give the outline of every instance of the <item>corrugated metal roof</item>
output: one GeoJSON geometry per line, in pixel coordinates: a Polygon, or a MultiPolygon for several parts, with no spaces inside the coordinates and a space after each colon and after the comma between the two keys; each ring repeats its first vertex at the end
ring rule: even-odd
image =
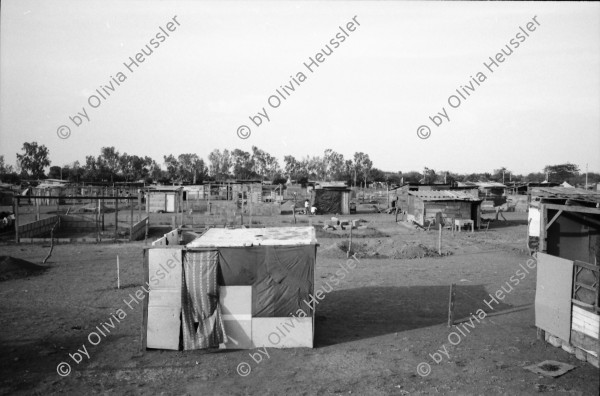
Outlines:
{"type": "Polygon", "coordinates": [[[481,199],[461,191],[437,190],[430,190],[428,191],[409,191],[407,194],[415,196],[425,201],[451,200],[472,201],[481,201],[481,199]]]}
{"type": "Polygon", "coordinates": [[[501,183],[497,182],[477,182],[476,185],[481,188],[507,188],[507,186],[501,183]]]}
{"type": "Polygon", "coordinates": [[[152,187],[148,187],[149,192],[171,192],[183,190],[183,186],[150,186],[152,187]]]}
{"type": "Polygon", "coordinates": [[[583,201],[596,203],[600,203],[600,191],[587,190],[579,188],[565,187],[536,187],[531,189],[531,196],[538,196],[547,198],[566,199],[583,201]]]}
{"type": "Polygon", "coordinates": [[[302,245],[317,244],[315,231],[314,227],[275,227],[271,228],[228,229],[222,228],[211,228],[204,234],[185,246],[189,248],[224,247],[265,246],[279,246],[302,245]]]}

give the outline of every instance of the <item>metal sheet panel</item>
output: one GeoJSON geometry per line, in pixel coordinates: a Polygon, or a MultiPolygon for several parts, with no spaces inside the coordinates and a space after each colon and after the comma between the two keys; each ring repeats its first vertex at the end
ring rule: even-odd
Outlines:
{"type": "Polygon", "coordinates": [[[566,341],[570,341],[571,319],[571,301],[573,270],[573,261],[568,260],[538,252],[537,273],[537,282],[535,304],[535,322],[536,326],[566,341]]]}

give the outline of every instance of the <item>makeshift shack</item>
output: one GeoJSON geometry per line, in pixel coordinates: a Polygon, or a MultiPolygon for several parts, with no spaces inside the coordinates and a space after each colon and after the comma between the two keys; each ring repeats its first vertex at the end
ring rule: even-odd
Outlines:
{"type": "Polygon", "coordinates": [[[472,220],[474,227],[478,227],[480,223],[480,207],[482,200],[462,191],[452,191],[448,190],[438,191],[408,191],[407,221],[413,221],[422,226],[441,223],[444,225],[453,224],[452,220],[472,220]]]}
{"type": "Polygon", "coordinates": [[[313,189],[311,192],[311,205],[317,207],[317,214],[350,214],[350,198],[351,190],[346,187],[335,187],[325,187],[318,189],[313,189]]]}
{"type": "Polygon", "coordinates": [[[180,211],[180,207],[182,200],[182,195],[183,187],[177,186],[157,186],[148,189],[147,196],[147,212],[176,213],[180,211]]]}
{"type": "Polygon", "coordinates": [[[213,347],[232,349],[249,349],[261,347],[313,347],[315,307],[318,302],[314,297],[316,251],[317,245],[314,227],[278,227],[274,228],[225,229],[214,228],[186,245],[173,245],[179,238],[174,234],[170,244],[145,249],[144,254],[144,272],[149,289],[149,298],[145,299],[142,348],[171,349],[199,349],[213,347]]]}
{"type": "Polygon", "coordinates": [[[600,193],[574,188],[555,187],[551,188],[538,188],[532,191],[532,206],[529,211],[537,214],[535,221],[530,221],[530,236],[532,225],[538,227],[537,279],[535,303],[535,320],[539,336],[555,346],[559,346],[569,353],[573,353],[581,360],[587,361],[598,367],[600,315],[600,207],[600,193]]]}

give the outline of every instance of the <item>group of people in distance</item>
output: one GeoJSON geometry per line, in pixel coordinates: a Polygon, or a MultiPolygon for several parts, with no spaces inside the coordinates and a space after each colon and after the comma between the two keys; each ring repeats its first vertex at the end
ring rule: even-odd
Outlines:
{"type": "Polygon", "coordinates": [[[304,209],[303,214],[307,214],[316,215],[317,211],[317,209],[315,206],[311,206],[309,201],[307,198],[304,203],[304,209]]]}
{"type": "MultiPolygon", "coordinates": [[[[309,201],[307,198],[304,203],[304,209],[301,214],[309,215],[308,214],[312,215],[316,215],[317,213],[317,207],[313,206],[311,206],[309,201]]],[[[391,206],[385,211],[389,214],[395,213],[398,209],[398,213],[402,213],[402,211],[398,201],[399,201],[399,197],[396,197],[393,201],[392,199],[391,206]]]]}

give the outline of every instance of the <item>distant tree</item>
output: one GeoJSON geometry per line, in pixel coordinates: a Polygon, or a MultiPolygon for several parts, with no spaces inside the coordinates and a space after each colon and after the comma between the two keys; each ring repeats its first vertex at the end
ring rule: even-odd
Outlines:
{"type": "Polygon", "coordinates": [[[491,179],[498,182],[504,182],[508,181],[510,172],[506,167],[502,167],[494,170],[491,179]]]}
{"type": "Polygon", "coordinates": [[[403,177],[401,172],[396,172],[398,173],[392,172],[385,172],[385,182],[389,184],[391,186],[399,186],[403,183],[402,182],[403,177]]]}
{"type": "Polygon", "coordinates": [[[152,160],[151,164],[149,167],[149,176],[153,182],[159,182],[168,181],[168,174],[162,170],[160,165],[154,160],[152,160]]]}
{"type": "Polygon", "coordinates": [[[368,155],[362,152],[355,152],[354,156],[353,161],[355,172],[355,185],[357,178],[362,178],[365,185],[369,177],[371,169],[373,164],[368,155]]]}
{"type": "Polygon", "coordinates": [[[424,168],[423,183],[426,184],[432,184],[437,182],[438,181],[438,177],[434,169],[431,169],[426,167],[424,168]]]}
{"type": "Polygon", "coordinates": [[[61,179],[61,175],[62,169],[60,166],[51,166],[48,173],[48,178],[53,179],[61,179]]]}
{"type": "Polygon", "coordinates": [[[245,180],[252,178],[256,176],[253,170],[254,166],[252,159],[252,155],[248,152],[239,149],[235,149],[231,154],[231,158],[232,170],[234,177],[238,179],[245,180]]]}
{"type": "Polygon", "coordinates": [[[411,172],[407,172],[403,173],[404,183],[418,184],[419,182],[423,177],[421,173],[414,171],[409,171],[411,172]]]}
{"type": "Polygon", "coordinates": [[[297,183],[301,185],[304,189],[307,186],[308,182],[308,177],[306,176],[301,176],[297,181],[297,183]]]}
{"type": "Polygon", "coordinates": [[[301,173],[302,172],[300,164],[296,159],[296,158],[290,155],[286,155],[288,156],[284,156],[284,171],[286,175],[292,179],[297,179],[301,173]]]}
{"type": "Polygon", "coordinates": [[[343,175],[344,171],[344,158],[342,154],[336,152],[331,149],[326,149],[323,156],[325,177],[323,178],[326,180],[337,180],[343,175]]]}
{"type": "Polygon", "coordinates": [[[195,184],[199,181],[202,181],[206,176],[206,167],[203,160],[196,154],[187,153],[189,154],[182,154],[178,156],[178,161],[180,165],[180,172],[182,176],[185,181],[195,184]]]}
{"type": "Polygon", "coordinates": [[[86,156],[85,165],[81,168],[83,168],[83,178],[88,181],[98,181],[99,176],[100,174],[97,160],[92,156],[86,156]]]}
{"type": "Polygon", "coordinates": [[[37,142],[28,143],[26,142],[22,146],[23,154],[17,154],[17,161],[23,173],[28,176],[36,178],[44,178],[45,176],[44,169],[50,165],[49,154],[49,150],[44,145],[38,146],[37,142]]]}
{"type": "Polygon", "coordinates": [[[10,174],[14,172],[12,165],[6,164],[3,155],[0,155],[0,176],[10,174]]]}
{"type": "Polygon", "coordinates": [[[163,156],[165,165],[167,169],[166,174],[167,178],[172,182],[181,181],[180,166],[179,162],[171,153],[167,156],[163,156]]]}
{"type": "Polygon", "coordinates": [[[283,176],[279,174],[275,176],[276,177],[272,180],[272,184],[274,185],[278,185],[281,184],[285,186],[287,180],[285,177],[281,177],[283,176]]]}
{"type": "Polygon", "coordinates": [[[232,159],[230,152],[225,148],[222,153],[219,149],[215,149],[208,155],[209,170],[209,174],[216,180],[221,180],[229,177],[231,168],[233,164],[232,159]]]}
{"type": "Polygon", "coordinates": [[[547,173],[548,183],[549,181],[560,183],[571,179],[576,176],[579,171],[579,167],[577,165],[569,163],[557,165],[549,165],[544,168],[544,173],[547,173]]]}
{"type": "Polygon", "coordinates": [[[371,171],[370,175],[370,179],[375,182],[381,182],[386,183],[388,179],[387,178],[386,174],[384,172],[377,168],[372,168],[371,171]]]}

